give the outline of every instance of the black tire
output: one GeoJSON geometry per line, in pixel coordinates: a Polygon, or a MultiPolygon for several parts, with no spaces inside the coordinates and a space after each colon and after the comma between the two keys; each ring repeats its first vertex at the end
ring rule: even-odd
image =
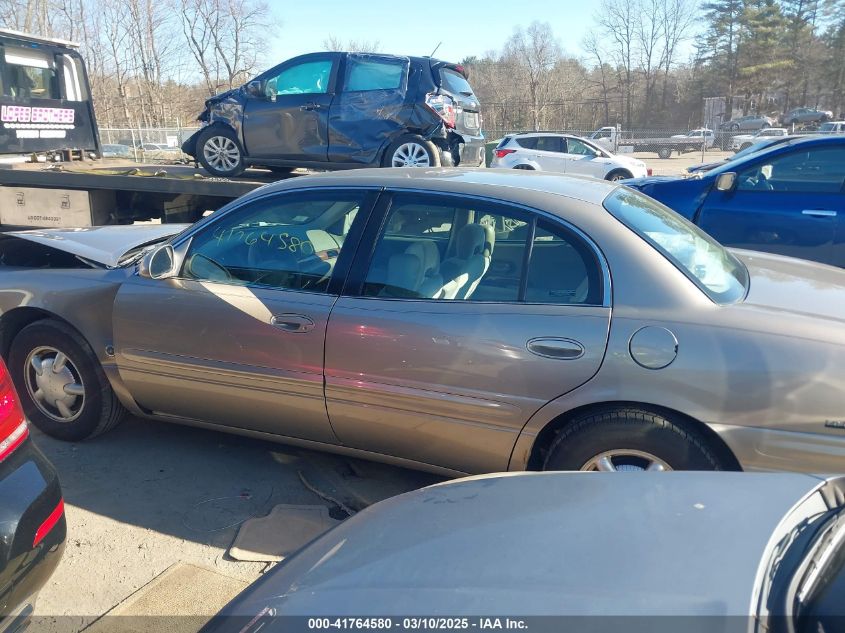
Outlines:
{"type": "Polygon", "coordinates": [[[626,170],[622,169],[615,169],[606,175],[605,180],[613,182],[625,179],[632,178],[632,174],[626,170]]]}
{"type": "MultiPolygon", "coordinates": [[[[609,451],[628,451],[646,453],[656,457],[674,470],[726,470],[732,467],[712,449],[705,438],[688,424],[644,409],[619,407],[590,412],[575,419],[560,430],[550,446],[543,466],[543,470],[582,470],[594,459],[609,451]]],[[[638,462],[633,458],[627,461],[633,466],[638,462]]],[[[619,457],[625,466],[624,455],[619,457]]]]}
{"type": "MultiPolygon", "coordinates": [[[[412,134],[405,134],[400,137],[389,146],[385,152],[382,162],[383,167],[417,166],[426,167],[441,167],[441,158],[440,151],[433,142],[424,139],[420,136],[412,134]],[[394,159],[399,160],[398,152],[405,146],[418,146],[425,154],[429,165],[400,165],[396,164],[394,159]]],[[[422,155],[416,154],[420,157],[419,160],[422,160],[422,155]]]]}
{"type": "Polygon", "coordinates": [[[519,164],[521,165],[516,165],[512,168],[514,169],[519,170],[535,170],[535,168],[529,165],[523,164],[519,164]]]}
{"type": "Polygon", "coordinates": [[[27,418],[39,429],[50,436],[67,441],[78,441],[104,433],[117,425],[126,412],[114,393],[97,358],[88,344],[73,328],[58,320],[46,319],[31,324],[22,329],[12,341],[8,359],[9,368],[27,418]],[[31,386],[35,379],[35,371],[30,362],[30,355],[40,348],[51,348],[66,355],[68,361],[65,366],[83,387],[84,393],[74,420],[61,421],[45,413],[43,408],[54,408],[47,404],[36,404],[31,386]]]}
{"type": "Polygon", "coordinates": [[[660,147],[657,152],[659,158],[663,159],[667,159],[671,157],[672,153],[672,149],[667,147],[660,147]]]}
{"type": "Polygon", "coordinates": [[[214,176],[223,177],[235,177],[243,173],[246,167],[244,151],[234,131],[221,125],[213,125],[202,131],[197,140],[196,147],[197,159],[204,169],[214,176]],[[215,154],[220,148],[219,163],[209,162],[209,157],[215,154]],[[233,166],[227,167],[226,162],[232,160],[233,166]]]}

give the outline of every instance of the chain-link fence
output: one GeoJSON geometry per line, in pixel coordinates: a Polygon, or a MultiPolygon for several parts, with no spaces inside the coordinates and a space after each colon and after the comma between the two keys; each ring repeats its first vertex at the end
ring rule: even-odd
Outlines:
{"type": "Polygon", "coordinates": [[[99,128],[103,158],[117,158],[130,160],[141,163],[151,163],[162,164],[185,163],[193,160],[181,151],[181,144],[199,128],[172,127],[174,128],[99,128]]]}

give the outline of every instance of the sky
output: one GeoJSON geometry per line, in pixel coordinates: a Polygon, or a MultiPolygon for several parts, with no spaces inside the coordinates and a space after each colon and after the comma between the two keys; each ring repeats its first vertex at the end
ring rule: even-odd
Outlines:
{"type": "Polygon", "coordinates": [[[565,52],[579,57],[584,55],[579,43],[593,26],[593,16],[600,4],[599,0],[465,0],[454,2],[392,0],[318,0],[287,2],[270,2],[273,15],[280,24],[277,37],[273,39],[267,59],[260,62],[261,67],[267,67],[299,54],[323,50],[323,41],[332,35],[346,42],[351,39],[380,42],[380,52],[410,55],[429,55],[442,40],[435,57],[457,63],[470,55],[482,56],[486,51],[500,49],[518,24],[525,27],[535,20],[549,21],[565,52]]]}

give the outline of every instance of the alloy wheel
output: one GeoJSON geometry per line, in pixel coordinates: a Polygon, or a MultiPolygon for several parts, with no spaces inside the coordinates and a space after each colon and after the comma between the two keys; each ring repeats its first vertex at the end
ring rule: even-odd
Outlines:
{"type": "Polygon", "coordinates": [[[616,449],[603,452],[590,459],[581,467],[580,471],[619,472],[633,472],[656,471],[660,472],[673,470],[669,464],[652,454],[632,449],[616,449]]]}
{"type": "Polygon", "coordinates": [[[64,352],[50,346],[42,346],[31,351],[27,358],[24,370],[26,387],[29,395],[40,411],[55,421],[66,423],[74,421],[81,414],[85,401],[85,386],[79,371],[73,362],[64,352]]]}
{"type": "Polygon", "coordinates": [[[221,171],[229,171],[236,168],[240,162],[240,151],[235,142],[231,139],[225,136],[213,136],[206,141],[203,147],[203,155],[209,165],[221,171]]]}
{"type": "Polygon", "coordinates": [[[428,152],[420,143],[409,142],[401,145],[396,149],[392,157],[391,164],[392,167],[430,167],[431,161],[428,152]]]}

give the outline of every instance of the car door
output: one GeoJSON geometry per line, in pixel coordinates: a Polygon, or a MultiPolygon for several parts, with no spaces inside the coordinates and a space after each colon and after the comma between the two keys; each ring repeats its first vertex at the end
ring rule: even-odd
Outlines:
{"type": "Polygon", "coordinates": [[[466,472],[505,469],[518,434],[531,415],[549,401],[584,384],[597,372],[605,353],[610,319],[609,278],[603,258],[590,242],[571,227],[523,209],[470,197],[411,192],[394,192],[384,222],[369,224],[348,285],[331,313],[326,343],[326,397],[330,421],[341,442],[348,446],[466,472]]]}
{"type": "Polygon", "coordinates": [[[330,112],[329,121],[329,160],[338,163],[374,164],[378,161],[380,152],[391,140],[406,131],[410,110],[407,105],[410,58],[402,57],[355,53],[347,55],[341,69],[342,79],[330,112]]]}
{"type": "Polygon", "coordinates": [[[565,162],[565,173],[570,174],[589,176],[597,178],[604,178],[607,166],[596,161],[597,155],[596,150],[591,147],[577,138],[567,137],[565,140],[565,146],[563,155],[565,162]]]}
{"type": "Polygon", "coordinates": [[[540,165],[544,171],[550,171],[554,172],[565,173],[566,167],[566,157],[564,153],[565,145],[565,140],[558,136],[537,136],[535,148],[534,146],[535,159],[540,165]]]}
{"type": "Polygon", "coordinates": [[[323,360],[326,324],[355,245],[355,231],[366,215],[376,194],[361,190],[276,192],[250,201],[218,217],[213,216],[173,244],[178,252],[186,252],[180,272],[172,278],[158,280],[136,276],[122,286],[116,297],[114,311],[115,358],[121,376],[133,399],[145,410],[160,415],[325,442],[335,442],[326,413],[323,392],[323,360]]]}
{"type": "Polygon", "coordinates": [[[695,222],[724,245],[769,252],[843,266],[845,262],[836,241],[842,239],[842,218],[845,213],[845,148],[814,145],[809,148],[791,148],[774,156],[770,154],[745,164],[737,173],[736,184],[732,190],[723,192],[712,189],[706,198],[695,222]]]}
{"type": "Polygon", "coordinates": [[[295,58],[269,71],[258,78],[264,92],[263,96],[247,96],[244,110],[243,135],[246,152],[252,158],[285,159],[323,162],[328,160],[329,137],[328,124],[330,109],[333,103],[340,53],[320,53],[295,58]]]}

